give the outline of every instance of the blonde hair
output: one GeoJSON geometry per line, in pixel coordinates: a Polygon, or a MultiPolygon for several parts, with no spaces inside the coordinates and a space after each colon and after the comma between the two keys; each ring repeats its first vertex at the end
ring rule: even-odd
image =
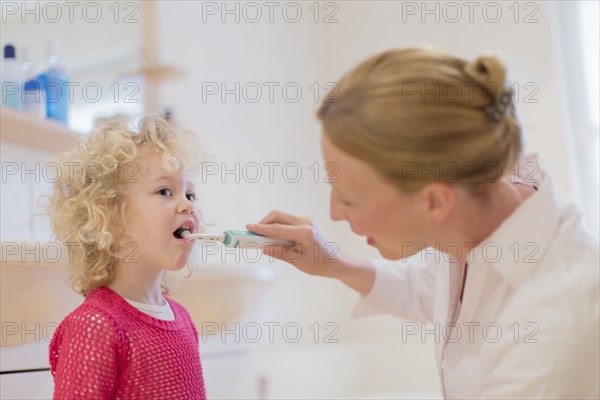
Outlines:
{"type": "Polygon", "coordinates": [[[502,177],[519,157],[522,147],[520,126],[515,115],[510,90],[505,87],[505,68],[499,60],[490,56],[481,56],[471,63],[436,50],[415,48],[387,51],[368,59],[342,77],[318,110],[318,117],[322,122],[324,134],[340,149],[370,164],[389,181],[408,193],[413,192],[432,182],[445,182],[465,185],[473,195],[485,194],[491,185],[502,177]]]}
{"type": "Polygon", "coordinates": [[[126,185],[134,179],[137,171],[135,161],[141,152],[156,151],[163,155],[163,164],[168,171],[175,171],[182,168],[193,174],[198,170],[201,160],[196,137],[191,132],[181,131],[161,118],[153,115],[149,115],[140,119],[137,128],[130,129],[126,122],[113,120],[99,122],[90,133],[80,139],[74,149],[59,156],[57,162],[61,169],[59,177],[53,185],[52,193],[48,198],[46,209],[55,236],[66,245],[72,264],[70,282],[74,290],[86,296],[94,289],[110,284],[114,280],[116,264],[130,254],[125,243],[119,243],[126,231],[125,220],[127,205],[123,198],[126,185]]]}

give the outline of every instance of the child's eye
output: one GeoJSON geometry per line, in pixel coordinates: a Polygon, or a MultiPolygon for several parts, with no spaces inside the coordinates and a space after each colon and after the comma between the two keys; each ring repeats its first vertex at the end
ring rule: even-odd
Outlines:
{"type": "Polygon", "coordinates": [[[171,189],[167,188],[162,188],[157,191],[157,194],[159,194],[163,196],[171,196],[172,194],[171,189]]]}
{"type": "Polygon", "coordinates": [[[186,194],[187,199],[192,202],[194,202],[195,201],[197,197],[195,193],[191,192],[191,193],[186,194]]]}

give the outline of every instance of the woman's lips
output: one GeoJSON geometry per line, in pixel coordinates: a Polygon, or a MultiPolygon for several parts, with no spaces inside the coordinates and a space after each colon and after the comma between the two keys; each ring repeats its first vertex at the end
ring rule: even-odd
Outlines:
{"type": "Polygon", "coordinates": [[[367,243],[372,246],[374,246],[376,242],[373,238],[369,237],[367,237],[367,243]]]}

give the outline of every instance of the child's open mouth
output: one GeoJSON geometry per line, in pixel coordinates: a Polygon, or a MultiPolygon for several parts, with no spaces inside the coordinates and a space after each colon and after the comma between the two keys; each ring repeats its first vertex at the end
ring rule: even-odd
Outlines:
{"type": "Polygon", "coordinates": [[[183,239],[182,234],[185,231],[190,231],[190,227],[185,226],[178,228],[173,234],[174,238],[183,239]]]}

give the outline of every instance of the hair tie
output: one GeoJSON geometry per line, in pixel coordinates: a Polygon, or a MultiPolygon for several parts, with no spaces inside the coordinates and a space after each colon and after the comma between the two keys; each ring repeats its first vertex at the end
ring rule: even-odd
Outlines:
{"type": "Polygon", "coordinates": [[[500,96],[494,100],[494,102],[485,108],[485,110],[491,120],[496,123],[500,122],[505,116],[508,109],[512,114],[514,107],[512,100],[513,96],[513,92],[512,88],[507,90],[504,90],[500,96]]]}

